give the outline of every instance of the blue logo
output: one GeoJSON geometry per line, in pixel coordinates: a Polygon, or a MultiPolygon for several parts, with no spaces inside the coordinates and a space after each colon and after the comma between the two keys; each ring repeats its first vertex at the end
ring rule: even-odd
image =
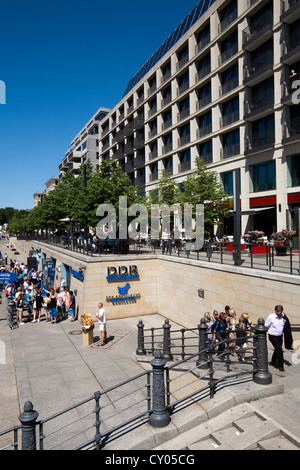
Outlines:
{"type": "Polygon", "coordinates": [[[122,287],[118,287],[119,294],[127,294],[128,292],[128,288],[129,290],[130,285],[128,282],[124,287],[120,288],[122,287]]]}

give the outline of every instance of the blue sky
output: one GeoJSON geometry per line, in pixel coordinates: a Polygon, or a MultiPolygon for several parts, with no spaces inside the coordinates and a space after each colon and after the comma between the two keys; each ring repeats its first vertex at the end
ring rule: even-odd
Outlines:
{"type": "Polygon", "coordinates": [[[101,105],[112,109],[121,99],[129,81],[197,4],[198,0],[153,0],[149,3],[138,0],[117,0],[110,2],[99,0],[25,0],[2,0],[0,7],[0,79],[6,83],[6,104],[0,104],[0,207],[10,206],[19,209],[31,209],[33,205],[33,193],[45,190],[45,183],[50,177],[59,175],[58,167],[71,141],[101,105]]]}

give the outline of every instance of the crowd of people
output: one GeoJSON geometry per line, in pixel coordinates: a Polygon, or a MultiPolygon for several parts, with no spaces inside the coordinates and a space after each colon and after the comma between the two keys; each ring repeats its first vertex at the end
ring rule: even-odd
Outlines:
{"type": "Polygon", "coordinates": [[[43,311],[46,322],[56,323],[68,317],[70,321],[75,321],[75,298],[74,293],[65,286],[65,280],[61,277],[60,287],[56,288],[50,288],[49,291],[42,286],[42,272],[35,269],[30,269],[23,263],[18,263],[11,260],[8,271],[16,273],[18,280],[14,282],[10,281],[6,284],[5,291],[7,298],[13,300],[16,311],[16,320],[18,325],[24,325],[24,321],[33,323],[40,322],[43,311]]]}
{"type": "Polygon", "coordinates": [[[204,315],[208,329],[208,341],[210,346],[218,342],[218,347],[217,354],[223,361],[225,358],[226,340],[229,339],[233,341],[228,342],[229,348],[232,355],[237,356],[240,361],[245,361],[245,354],[247,349],[252,326],[248,313],[244,312],[241,315],[239,319],[237,319],[235,310],[226,305],[223,311],[219,313],[215,309],[211,315],[208,311],[204,315]]]}
{"type": "MultiPolygon", "coordinates": [[[[243,312],[238,319],[235,310],[226,305],[223,312],[219,313],[214,309],[212,316],[208,311],[204,315],[207,326],[209,345],[213,345],[218,341],[218,347],[217,354],[221,360],[225,360],[225,351],[227,342],[230,353],[234,356],[238,356],[239,361],[245,361],[245,356],[247,349],[253,347],[250,337],[253,330],[253,326],[248,313],[243,312]]],[[[265,323],[268,330],[268,337],[274,349],[270,365],[284,372],[283,343],[283,339],[285,344],[285,348],[291,350],[293,347],[293,341],[289,319],[284,313],[281,304],[274,307],[274,313],[270,314],[265,323]]]]}

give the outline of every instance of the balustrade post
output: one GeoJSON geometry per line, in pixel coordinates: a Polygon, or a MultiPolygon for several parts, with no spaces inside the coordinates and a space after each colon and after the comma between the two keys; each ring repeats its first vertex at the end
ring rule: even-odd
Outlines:
{"type": "Polygon", "coordinates": [[[166,319],[164,324],[163,327],[163,351],[162,358],[167,361],[171,361],[172,359],[172,357],[170,347],[170,332],[171,326],[168,319],[166,319]]]}
{"type": "Polygon", "coordinates": [[[197,361],[196,364],[200,369],[208,369],[208,363],[207,342],[207,331],[208,327],[204,318],[202,318],[199,325],[198,324],[199,336],[199,356],[197,361]]]}
{"type": "Polygon", "coordinates": [[[260,318],[256,327],[255,326],[256,344],[256,367],[253,374],[253,378],[254,382],[263,385],[267,385],[272,383],[272,376],[268,369],[268,361],[267,338],[267,332],[268,330],[265,326],[264,318],[260,318]]]}
{"type": "Polygon", "coordinates": [[[154,358],[151,363],[153,370],[153,381],[152,400],[153,398],[152,411],[149,418],[149,423],[154,427],[160,428],[164,427],[168,425],[170,421],[170,416],[165,403],[165,390],[164,369],[166,362],[163,358],[160,350],[156,350],[154,354],[154,358]]]}
{"type": "Polygon", "coordinates": [[[144,325],[142,320],[140,320],[137,326],[138,328],[138,346],[136,350],[136,354],[139,355],[145,355],[144,340],[144,325]]]}
{"type": "Polygon", "coordinates": [[[24,404],[24,412],[20,414],[19,419],[21,423],[22,427],[22,450],[36,450],[36,421],[38,417],[39,413],[33,409],[33,404],[29,401],[24,404]]]}

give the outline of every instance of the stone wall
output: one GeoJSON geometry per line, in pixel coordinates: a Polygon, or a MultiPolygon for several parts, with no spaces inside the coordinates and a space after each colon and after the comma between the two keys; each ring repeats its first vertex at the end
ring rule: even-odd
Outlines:
{"type": "MultiPolygon", "coordinates": [[[[300,324],[300,277],[257,270],[181,258],[158,255],[134,255],[95,257],[89,257],[41,243],[33,242],[15,242],[16,247],[26,260],[30,247],[39,248],[48,257],[54,258],[78,271],[81,267],[85,268],[84,283],[72,276],[70,288],[76,291],[76,298],[79,314],[88,313],[95,315],[99,300],[103,300],[107,313],[108,319],[125,318],[157,313],[186,327],[196,327],[206,311],[223,310],[226,304],[235,309],[238,316],[243,312],[249,313],[251,320],[255,322],[260,317],[266,318],[273,310],[276,304],[282,304],[287,314],[293,323],[300,324]],[[122,266],[128,267],[136,264],[139,274],[139,280],[107,281],[108,268],[113,266],[117,269],[122,266]],[[118,287],[123,287],[129,281],[128,294],[141,294],[135,301],[115,303],[105,301],[107,297],[118,295],[118,287]],[[197,289],[204,289],[204,298],[199,297],[197,289]]],[[[59,282],[59,272],[56,276],[57,286],[59,282]]]]}

